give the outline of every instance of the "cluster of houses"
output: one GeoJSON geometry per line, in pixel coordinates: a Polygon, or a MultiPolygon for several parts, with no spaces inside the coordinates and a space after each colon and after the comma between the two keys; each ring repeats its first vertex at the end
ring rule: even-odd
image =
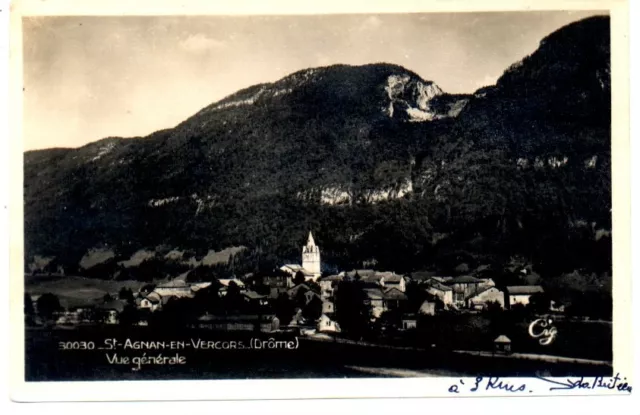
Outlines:
{"type": "Polygon", "coordinates": [[[491,278],[478,278],[468,275],[454,277],[446,276],[435,276],[428,273],[414,273],[408,277],[424,290],[438,299],[443,304],[444,309],[467,310],[487,310],[491,304],[502,309],[508,309],[518,304],[527,306],[532,295],[545,292],[540,285],[520,286],[509,286],[499,289],[491,278]]]}
{"type": "Polygon", "coordinates": [[[474,312],[487,310],[492,306],[501,309],[508,309],[518,305],[527,306],[532,295],[545,292],[539,285],[525,286],[509,286],[499,290],[491,278],[478,278],[471,276],[445,277],[430,275],[430,273],[416,273],[405,276],[393,273],[365,269],[342,272],[336,275],[322,277],[317,281],[321,288],[321,297],[326,303],[334,300],[339,283],[345,280],[359,280],[374,319],[380,318],[385,311],[398,310],[402,315],[401,329],[408,329],[416,327],[418,315],[434,315],[439,311],[461,311],[474,312]],[[406,290],[410,282],[425,294],[426,299],[415,309],[410,308],[406,290]]]}
{"type": "MultiPolygon", "coordinates": [[[[200,317],[194,326],[224,331],[241,330],[273,331],[281,328],[270,306],[283,294],[307,304],[316,302],[321,310],[320,317],[314,322],[305,321],[298,309],[289,326],[309,326],[310,322],[318,332],[339,332],[340,328],[336,320],[335,300],[341,281],[358,281],[373,320],[380,318],[386,311],[395,310],[402,314],[400,329],[415,328],[418,315],[434,315],[442,311],[452,310],[469,312],[486,310],[492,307],[508,309],[517,304],[527,305],[532,295],[544,292],[541,286],[510,286],[499,289],[491,278],[479,278],[469,275],[455,276],[439,276],[429,272],[417,272],[405,275],[368,269],[355,270],[322,276],[321,271],[320,250],[310,232],[306,245],[302,247],[302,264],[286,264],[280,267],[279,271],[258,280],[221,279],[218,295],[225,296],[230,286],[234,285],[246,303],[252,305],[253,310],[268,310],[264,313],[219,316],[207,314],[200,317]],[[418,307],[410,308],[407,293],[409,283],[418,288],[425,299],[418,307]],[[304,282],[300,282],[300,275],[304,276],[304,282]]],[[[134,302],[137,309],[152,312],[160,310],[173,298],[194,298],[197,292],[210,286],[212,282],[187,282],[186,273],[166,283],[143,288],[135,296],[134,302]]],[[[99,305],[105,316],[104,322],[113,324],[118,323],[118,316],[124,310],[126,302],[122,300],[112,300],[99,305]]],[[[81,308],[63,313],[59,316],[59,323],[81,323],[86,310],[81,308]]]]}

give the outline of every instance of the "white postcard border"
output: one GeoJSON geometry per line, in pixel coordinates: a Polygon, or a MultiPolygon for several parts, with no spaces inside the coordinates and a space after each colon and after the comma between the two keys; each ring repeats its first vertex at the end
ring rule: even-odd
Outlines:
{"type": "MultiPolygon", "coordinates": [[[[11,360],[10,364],[12,399],[19,401],[102,401],[280,399],[363,398],[398,398],[452,396],[512,396],[509,392],[483,391],[457,394],[449,392],[450,386],[459,382],[458,378],[264,380],[75,382],[24,382],[23,269],[22,174],[21,121],[21,56],[20,15],[136,15],[257,14],[364,13],[478,11],[479,3],[470,1],[446,1],[416,2],[352,1],[347,5],[333,0],[312,5],[296,1],[275,1],[267,2],[240,0],[229,2],[194,2],[150,1],[126,2],[122,1],[96,2],[66,0],[28,1],[12,3],[10,50],[10,152],[11,176],[9,181],[10,273],[11,360]]],[[[612,130],[614,272],[613,297],[614,370],[632,383],[632,346],[630,336],[634,331],[631,324],[630,211],[629,104],[628,14],[626,1],[494,1],[481,2],[483,11],[530,10],[609,10],[612,21],[612,130]]],[[[530,389],[529,396],[549,396],[548,385],[542,380],[518,378],[509,381],[514,384],[526,383],[530,389]]],[[[617,392],[574,389],[563,394],[578,395],[608,394],[617,392]]],[[[473,382],[473,378],[463,380],[473,382]]]]}

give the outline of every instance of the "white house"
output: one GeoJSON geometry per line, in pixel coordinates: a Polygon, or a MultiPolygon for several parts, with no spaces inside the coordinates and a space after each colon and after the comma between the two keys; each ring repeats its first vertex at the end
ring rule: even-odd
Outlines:
{"type": "Polygon", "coordinates": [[[369,303],[372,310],[372,314],[374,318],[379,318],[386,309],[384,298],[384,293],[381,288],[367,288],[363,290],[367,298],[369,303]]]}
{"type": "Polygon", "coordinates": [[[481,280],[469,275],[464,275],[453,278],[445,283],[453,289],[453,300],[455,305],[459,307],[465,307],[465,300],[471,296],[476,294],[479,290],[478,288],[481,282],[481,280]]]}
{"type": "Polygon", "coordinates": [[[380,273],[382,277],[380,281],[381,285],[386,288],[394,288],[402,292],[406,292],[406,281],[404,277],[396,274],[392,272],[384,272],[380,273]]]}
{"type": "Polygon", "coordinates": [[[417,327],[417,318],[415,315],[411,314],[406,314],[401,317],[401,329],[405,330],[414,329],[417,327]]]}
{"type": "Polygon", "coordinates": [[[158,292],[152,292],[142,299],[141,299],[138,307],[142,309],[147,309],[151,311],[154,311],[162,307],[162,297],[158,292]]]}
{"type": "Polygon", "coordinates": [[[427,300],[425,300],[421,305],[419,310],[418,313],[424,315],[435,315],[435,302],[431,302],[427,300]]]}
{"type": "Polygon", "coordinates": [[[543,293],[544,291],[542,287],[538,285],[534,285],[530,286],[507,286],[505,295],[508,296],[508,303],[509,307],[510,307],[516,304],[528,305],[530,301],[530,297],[534,294],[543,293]]]}
{"type": "Polygon", "coordinates": [[[106,310],[106,314],[104,318],[104,323],[109,324],[118,324],[119,322],[119,315],[117,311],[115,310],[106,310]]]}
{"type": "Polygon", "coordinates": [[[407,296],[402,292],[396,288],[388,288],[384,290],[384,305],[387,310],[393,309],[397,309],[401,308],[403,303],[407,300],[407,296]]]}
{"type": "Polygon", "coordinates": [[[467,307],[474,309],[486,309],[489,302],[495,302],[499,304],[500,308],[504,308],[504,293],[500,290],[495,287],[485,287],[484,289],[480,289],[477,293],[467,298],[467,307]]]}
{"type": "Polygon", "coordinates": [[[189,297],[193,297],[193,292],[189,284],[182,280],[175,280],[175,279],[169,282],[155,287],[154,291],[158,293],[161,296],[189,297]]]}
{"type": "Polygon", "coordinates": [[[323,277],[322,277],[317,281],[321,289],[321,298],[326,299],[333,297],[337,285],[343,279],[343,275],[332,275],[323,277]]]}
{"type": "MultiPolygon", "coordinates": [[[[263,276],[261,280],[261,284],[268,286],[270,291],[270,297],[276,298],[283,292],[294,286],[293,285],[293,274],[287,271],[283,272],[275,272],[270,275],[263,276]]],[[[281,271],[288,266],[283,266],[285,267],[280,268],[281,271]]]]}
{"type": "Polygon", "coordinates": [[[317,332],[332,332],[336,333],[341,331],[338,323],[334,321],[325,314],[322,314],[317,323],[317,332]]]}
{"type": "Polygon", "coordinates": [[[445,306],[449,306],[453,304],[453,289],[450,287],[434,279],[428,281],[427,284],[426,292],[437,297],[442,301],[445,306]]]}
{"type": "Polygon", "coordinates": [[[64,311],[54,314],[54,315],[58,317],[55,324],[62,325],[75,325],[87,321],[83,321],[83,308],[76,308],[78,309],[64,311]]]}
{"type": "Polygon", "coordinates": [[[334,303],[330,301],[326,300],[325,299],[322,303],[322,313],[325,314],[333,314],[335,311],[334,303]]]}

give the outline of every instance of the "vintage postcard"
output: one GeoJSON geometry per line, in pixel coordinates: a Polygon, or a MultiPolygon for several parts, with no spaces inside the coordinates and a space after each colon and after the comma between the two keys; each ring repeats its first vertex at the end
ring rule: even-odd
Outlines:
{"type": "Polygon", "coordinates": [[[454,1],[304,5],[299,2],[143,2],[81,2],[77,1],[15,1],[11,18],[11,219],[12,397],[20,401],[213,399],[270,399],[476,396],[629,395],[632,391],[628,65],[627,1],[480,2],[454,1]]]}

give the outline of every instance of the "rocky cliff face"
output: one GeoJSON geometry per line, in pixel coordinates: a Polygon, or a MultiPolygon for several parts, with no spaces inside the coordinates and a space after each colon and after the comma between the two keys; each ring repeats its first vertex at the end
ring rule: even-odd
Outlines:
{"type": "MultiPolygon", "coordinates": [[[[243,108],[251,111],[253,107],[262,105],[267,106],[282,104],[289,102],[299,102],[300,96],[307,96],[305,91],[322,92],[332,94],[333,98],[325,96],[329,102],[335,104],[334,111],[342,109],[350,113],[349,103],[366,101],[371,104],[378,104],[385,115],[403,121],[430,121],[437,118],[443,118],[458,115],[454,112],[446,111],[432,105],[432,101],[435,97],[448,96],[434,82],[421,79],[418,75],[399,66],[387,64],[373,64],[360,67],[340,65],[302,70],[271,84],[261,84],[243,90],[207,107],[197,114],[197,118],[206,115],[212,116],[222,110],[232,108],[243,108]]],[[[455,99],[458,114],[467,101],[463,96],[455,99]]],[[[375,111],[375,105],[371,105],[364,111],[375,111]]]]}
{"type": "Polygon", "coordinates": [[[390,75],[387,79],[387,84],[385,87],[389,100],[388,108],[386,108],[386,114],[391,117],[397,116],[412,121],[432,121],[438,114],[431,108],[430,103],[433,98],[443,94],[442,90],[432,82],[423,82],[414,78],[407,74],[402,75],[390,75]],[[403,115],[397,113],[404,111],[403,115]]]}

